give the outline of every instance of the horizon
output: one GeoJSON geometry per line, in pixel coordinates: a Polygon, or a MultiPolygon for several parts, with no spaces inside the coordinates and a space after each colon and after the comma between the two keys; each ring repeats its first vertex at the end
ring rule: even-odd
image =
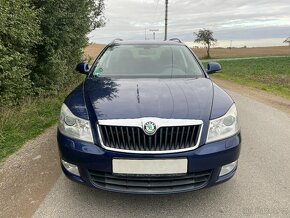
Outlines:
{"type": "MultiPolygon", "coordinates": [[[[278,45],[260,46],[249,46],[241,44],[243,46],[238,46],[234,44],[234,41],[232,44],[232,47],[228,46],[214,45],[216,46],[211,47],[211,49],[220,49],[218,48],[224,49],[233,48],[231,49],[249,48],[263,48],[280,47],[289,47],[290,50],[290,46],[284,43],[282,45],[278,45]]],[[[192,42],[186,42],[182,41],[182,43],[186,44],[188,47],[192,48],[196,48],[201,49],[206,48],[206,47],[200,44],[199,44],[192,42]]],[[[94,42],[90,41],[88,45],[92,45],[93,44],[103,46],[105,46],[114,40],[112,40],[106,43],[94,42]]],[[[156,39],[156,41],[162,41],[164,40],[160,40],[156,39]]],[[[136,41],[134,40],[127,40],[130,41],[136,41]]],[[[153,40],[147,40],[150,41],[155,41],[153,40]]],[[[126,40],[125,38],[124,40],[126,40]]],[[[142,42],[142,39],[141,40],[142,42]]]]}

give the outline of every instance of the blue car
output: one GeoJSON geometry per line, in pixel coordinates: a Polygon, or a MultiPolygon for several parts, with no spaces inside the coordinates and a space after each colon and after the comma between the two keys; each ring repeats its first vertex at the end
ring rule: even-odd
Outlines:
{"type": "Polygon", "coordinates": [[[218,63],[210,62],[206,71],[192,50],[177,39],[163,41],[131,41],[115,40],[106,46],[93,63],[91,67],[84,63],[78,64],[75,70],[86,75],[86,79],[69,94],[62,105],[57,136],[60,154],[60,159],[63,172],[71,180],[96,188],[117,192],[143,194],[165,194],[192,191],[215,185],[226,181],[233,177],[236,172],[241,143],[241,138],[236,105],[230,96],[209,78],[209,74],[220,71],[221,67],[218,63]]]}

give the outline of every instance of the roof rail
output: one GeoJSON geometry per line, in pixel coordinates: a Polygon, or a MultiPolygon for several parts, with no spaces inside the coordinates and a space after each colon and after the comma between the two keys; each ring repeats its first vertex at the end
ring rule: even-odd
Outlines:
{"type": "Polygon", "coordinates": [[[171,41],[175,41],[181,43],[183,42],[179,39],[177,38],[172,38],[168,40],[171,41]]]}
{"type": "Polygon", "coordinates": [[[110,44],[112,44],[118,41],[123,41],[123,39],[119,38],[117,38],[113,40],[110,44]]]}

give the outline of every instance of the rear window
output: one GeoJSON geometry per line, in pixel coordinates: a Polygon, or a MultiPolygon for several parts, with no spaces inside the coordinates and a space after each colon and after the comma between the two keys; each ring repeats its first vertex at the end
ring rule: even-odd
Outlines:
{"type": "Polygon", "coordinates": [[[92,68],[92,76],[103,77],[168,77],[204,77],[203,71],[201,69],[195,58],[187,47],[178,45],[117,45],[107,48],[107,49],[92,68]]]}

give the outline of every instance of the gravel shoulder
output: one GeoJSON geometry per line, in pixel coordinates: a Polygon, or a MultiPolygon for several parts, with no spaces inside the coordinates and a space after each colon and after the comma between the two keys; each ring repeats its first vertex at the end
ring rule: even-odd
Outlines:
{"type": "Polygon", "coordinates": [[[61,173],[59,163],[58,151],[55,134],[56,132],[56,126],[53,126],[40,135],[36,138],[27,142],[19,151],[9,157],[3,162],[0,165],[0,217],[31,217],[54,184],[61,173]]]}
{"type": "MultiPolygon", "coordinates": [[[[39,207],[47,195],[57,182],[58,179],[63,180],[60,169],[57,144],[56,139],[56,126],[53,126],[40,135],[36,138],[27,142],[19,151],[7,158],[4,162],[0,163],[0,217],[31,217],[39,207]]],[[[230,91],[251,97],[263,103],[290,114],[290,99],[283,98],[252,88],[242,86],[226,81],[218,79],[212,79],[220,86],[230,91]]],[[[233,181],[225,186],[230,186],[235,184],[236,179],[233,179],[233,181]]],[[[88,190],[87,193],[98,193],[101,191],[96,191],[88,190]]],[[[252,106],[246,102],[250,111],[252,106]]],[[[72,188],[76,186],[75,184],[71,184],[69,183],[72,188]]],[[[101,195],[112,195],[105,192],[101,195]]],[[[285,118],[289,117],[285,113],[285,118]]],[[[248,130],[249,134],[250,134],[252,130],[248,130]]],[[[85,189],[84,187],[80,187],[80,189],[85,189]]],[[[203,191],[200,193],[207,192],[209,191],[203,191]]],[[[261,109],[261,117],[263,113],[261,109]]],[[[221,189],[218,187],[217,191],[221,189]]]]}

